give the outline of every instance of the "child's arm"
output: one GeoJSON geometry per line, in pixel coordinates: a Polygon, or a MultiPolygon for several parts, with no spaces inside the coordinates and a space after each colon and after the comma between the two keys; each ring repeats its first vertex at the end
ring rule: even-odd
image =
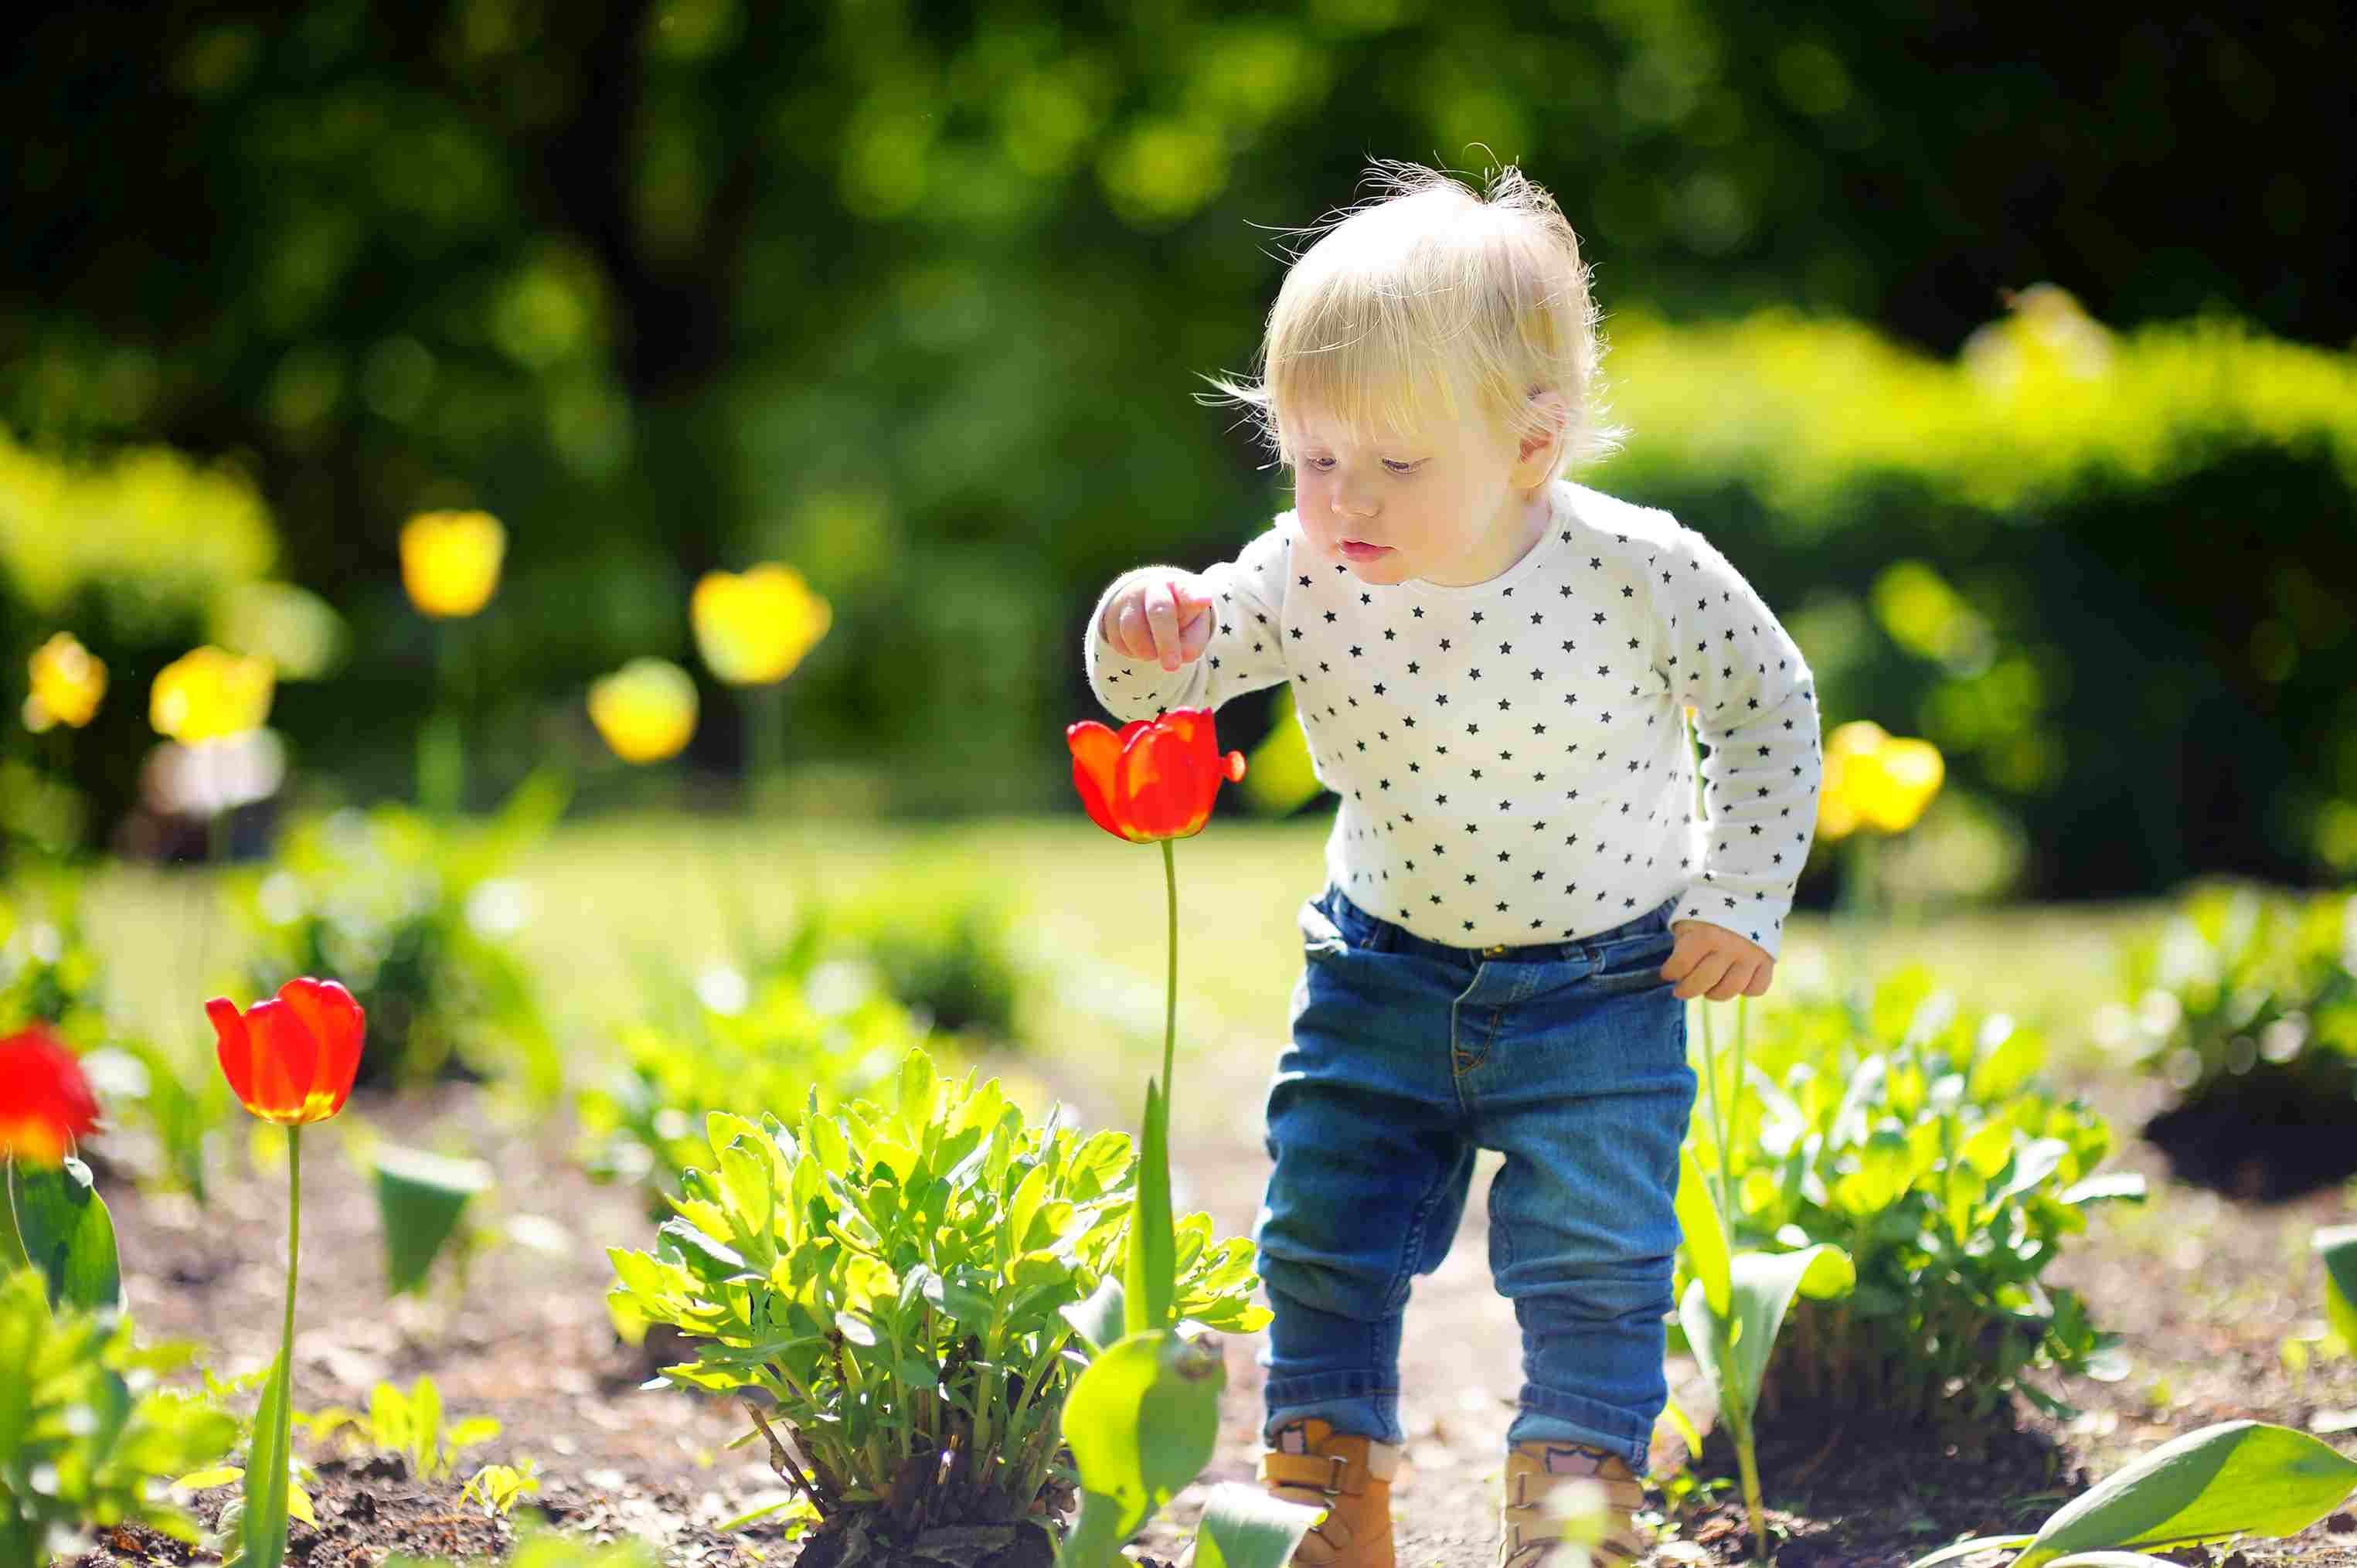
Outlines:
{"type": "Polygon", "coordinates": [[[1200,575],[1168,566],[1148,566],[1124,574],[1108,585],[1092,610],[1083,639],[1084,665],[1092,690],[1105,709],[1125,721],[1149,718],[1168,708],[1192,706],[1215,709],[1232,697],[1286,680],[1282,616],[1292,535],[1282,518],[1246,546],[1234,561],[1216,563],[1200,575]],[[1106,609],[1130,586],[1145,582],[1159,592],[1172,580],[1191,581],[1211,602],[1211,628],[1200,653],[1168,671],[1154,658],[1131,658],[1106,637],[1106,609]]]}
{"type": "Polygon", "coordinates": [[[1812,672],[1782,624],[1726,557],[1694,530],[1678,525],[1647,572],[1660,632],[1652,660],[1679,703],[1695,706],[1698,736],[1710,749],[1699,765],[1708,814],[1701,866],[1673,919],[1696,919],[1737,932],[1776,958],[1785,918],[1813,835],[1822,768],[1819,717],[1812,672]]]}

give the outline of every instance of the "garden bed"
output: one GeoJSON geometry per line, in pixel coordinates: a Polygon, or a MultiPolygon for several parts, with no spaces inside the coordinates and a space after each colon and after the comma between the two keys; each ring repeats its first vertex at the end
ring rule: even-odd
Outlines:
{"type": "MultiPolygon", "coordinates": [[[[606,1246],[644,1246],[652,1230],[635,1191],[588,1182],[561,1125],[495,1129],[480,1091],[455,1085],[404,1101],[359,1099],[307,1160],[303,1262],[294,1390],[296,1410],[363,1404],[376,1381],[435,1378],[449,1412],[497,1417],[500,1436],[463,1456],[452,1478],[422,1483],[384,1461],[322,1466],[318,1530],[294,1527],[292,1562],[334,1567],[379,1562],[388,1552],[490,1553],[513,1533],[459,1495],[460,1477],[483,1461],[539,1462],[542,1507],[561,1528],[651,1541],[666,1563],[710,1567],[789,1563],[801,1548],[767,1523],[726,1535],[714,1527],[778,1492],[757,1448],[726,1449],[747,1423],[728,1402],[641,1388],[651,1359],[618,1339],[605,1310],[606,1246]],[[404,1143],[492,1152],[497,1214],[538,1216],[555,1251],[507,1243],[476,1258],[462,1295],[439,1275],[427,1300],[385,1303],[372,1197],[350,1136],[363,1127],[404,1143]]],[[[2330,1187],[2282,1205],[2253,1205],[2174,1181],[2164,1155],[2136,1135],[2167,1094],[2158,1084],[2108,1079],[2072,1085],[2111,1118],[2121,1143],[2106,1165],[2146,1175],[2149,1202],[2101,1208],[2046,1277],[2083,1292],[2097,1325],[2124,1334],[2127,1376],[2048,1385],[2085,1414],[2064,1423],[2023,1408],[2017,1434],[1992,1433],[1985,1454],[1935,1452],[1914,1432],[1788,1409],[1760,1422],[1763,1481],[1782,1568],[1893,1568],[1961,1534],[2030,1529],[2069,1497],[2165,1438],[2241,1416],[2312,1429],[2346,1453],[2357,1444],[2332,1413],[2357,1421],[2357,1365],[2318,1366],[2303,1383],[2280,1355],[2287,1337],[2314,1332],[2323,1308],[2309,1233],[2349,1218],[2346,1194],[2330,1187]]],[[[1455,1251],[1410,1304],[1402,1412],[1411,1440],[1397,1498],[1403,1563],[1474,1568],[1495,1562],[1495,1472],[1520,1363],[1512,1308],[1491,1287],[1482,1244],[1484,1165],[1455,1251]]],[[[224,1172],[209,1209],[107,1181],[143,1337],[189,1339],[222,1376],[263,1366],[275,1347],[285,1197],[277,1175],[224,1172]]],[[[1207,1135],[1180,1115],[1179,1207],[1210,1208],[1222,1234],[1249,1230],[1265,1165],[1249,1115],[1207,1135]]],[[[1210,1484],[1251,1477],[1260,1385],[1250,1339],[1231,1339],[1220,1451],[1205,1477],[1154,1526],[1146,1550],[1165,1556],[1184,1536],[1210,1484]]],[[[1746,1562],[1749,1524],[1730,1487],[1662,1530],[1652,1564],[1746,1562]]],[[[2252,1567],[2357,1568],[2357,1518],[2344,1510],[2292,1541],[2251,1542],[2215,1559],[2252,1567]]],[[[1181,1091],[1196,1105],[1256,1106],[1265,1061],[1204,1052],[1190,1061],[1181,1091]]],[[[136,1532],[101,1545],[80,1566],[192,1561],[178,1545],[136,1532]]],[[[1086,1119],[1119,1125],[1109,1066],[1106,1079],[1068,1086],[1086,1119]]],[[[1672,1361],[1673,1397],[1706,1429],[1710,1397],[1687,1360],[1672,1361]]],[[[1699,1475],[1733,1476],[1724,1441],[1706,1440],[1699,1475]]],[[[236,1490],[224,1487],[195,1499],[209,1520],[236,1490]]]]}

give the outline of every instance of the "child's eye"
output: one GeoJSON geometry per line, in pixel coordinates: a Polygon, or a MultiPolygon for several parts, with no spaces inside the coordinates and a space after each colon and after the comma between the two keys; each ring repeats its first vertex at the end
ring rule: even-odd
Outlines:
{"type": "MultiPolygon", "coordinates": [[[[1415,471],[1421,465],[1416,462],[1396,462],[1385,459],[1383,465],[1387,471],[1403,477],[1415,471]]],[[[1308,465],[1316,471],[1324,472],[1331,462],[1331,458],[1314,457],[1308,459],[1308,465]]]]}

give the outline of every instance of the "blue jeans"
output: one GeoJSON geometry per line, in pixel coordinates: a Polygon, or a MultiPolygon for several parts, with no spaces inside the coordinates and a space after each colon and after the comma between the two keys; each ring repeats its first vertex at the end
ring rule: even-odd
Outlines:
{"type": "Polygon", "coordinates": [[[1274,1165],[1254,1231],[1273,1318],[1260,1361],[1266,1369],[1265,1434],[1302,1415],[1323,1416],[1338,1429],[1399,1444],[1397,1356],[1411,1277],[1436,1269],[1454,1240],[1478,1147],[1504,1154],[1489,1195],[1489,1257],[1497,1290],[1512,1301],[1522,1335],[1523,1379],[1508,1437],[1598,1444],[1643,1474],[1653,1424],[1666,1402],[1664,1316],[1671,1309],[1679,1154],[1699,1082],[1686,1060],[1686,1005],[1658,972],[1672,950],[1674,897],[1622,925],[1576,941],[1471,950],[1430,941],[1360,908],[1331,885],[1300,908],[1306,965],[1293,995],[1291,1031],[1266,1092],[1265,1139],[1274,1165]]]}

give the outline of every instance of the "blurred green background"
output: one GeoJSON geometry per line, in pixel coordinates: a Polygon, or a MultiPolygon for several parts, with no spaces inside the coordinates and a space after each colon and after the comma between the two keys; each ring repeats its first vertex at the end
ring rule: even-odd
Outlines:
{"type": "MultiPolygon", "coordinates": [[[[1071,809],[1061,725],[1097,712],[1079,671],[1085,613],[1107,576],[1149,559],[1198,567],[1232,553],[1290,502],[1284,478],[1228,413],[1197,405],[1198,373],[1249,371],[1295,230],[1361,199],[1370,157],[1482,172],[1511,160],[1554,193],[1581,237],[1607,316],[1609,399],[1634,439],[1582,482],[1676,510],[1761,588],[1818,671],[1826,727],[1860,716],[1942,746],[1950,785],[1889,874],[1922,895],[2149,893],[2204,869],[2306,882],[2357,868],[2357,686],[2348,679],[2357,553],[2357,295],[2350,293],[2352,23],[2335,6],[2206,16],[1994,5],[1516,4],[922,7],[886,3],[463,4],[65,8],[18,27],[0,71],[7,234],[0,271],[0,696],[22,697],[26,654],[64,628],[108,660],[113,690],[90,730],[34,737],[7,724],[0,821],[124,844],[154,672],[199,639],[282,650],[276,708],[296,801],[404,798],[436,689],[436,630],[463,639],[476,805],[554,757],[580,774],[583,809],[729,799],[749,746],[745,714],[693,660],[686,596],[705,570],[787,560],[833,603],[834,627],[787,683],[784,812],[912,816],[1071,809]],[[588,681],[642,653],[694,669],[706,700],[686,765],[632,772],[608,758],[582,710],[588,681]],[[500,593],[481,617],[437,629],[404,596],[395,539],[414,512],[484,508],[510,532],[500,593]]],[[[1260,698],[1222,712],[1223,736],[1248,746],[1283,715],[1260,698]]]]}

